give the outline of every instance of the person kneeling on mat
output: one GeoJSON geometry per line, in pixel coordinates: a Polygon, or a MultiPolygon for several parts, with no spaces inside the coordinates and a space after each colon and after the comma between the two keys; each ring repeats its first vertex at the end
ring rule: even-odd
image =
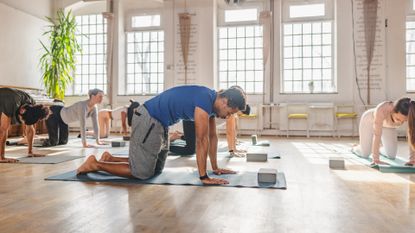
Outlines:
{"type": "Polygon", "coordinates": [[[352,150],[354,153],[362,157],[368,157],[372,153],[373,164],[388,164],[385,162],[380,160],[380,154],[383,154],[387,156],[391,159],[395,159],[397,152],[398,145],[397,134],[397,128],[402,125],[406,121],[408,121],[408,138],[410,146],[410,160],[405,164],[411,166],[415,165],[415,101],[413,101],[409,98],[402,98],[395,102],[389,101],[382,102],[374,108],[364,112],[361,118],[359,126],[359,137],[360,145],[354,146],[352,150]],[[382,141],[383,148],[381,148],[381,143],[382,141]]]}
{"type": "Polygon", "coordinates": [[[34,126],[38,121],[46,118],[49,114],[49,108],[42,105],[35,105],[35,100],[25,92],[20,90],[9,88],[0,88],[0,114],[1,118],[0,125],[0,162],[2,163],[19,162],[15,159],[5,158],[5,152],[6,140],[8,136],[8,131],[11,124],[25,124],[25,135],[28,145],[28,155],[31,157],[45,156],[43,155],[33,153],[33,139],[35,135],[35,130],[34,126]]]}
{"type": "Polygon", "coordinates": [[[69,135],[68,124],[72,122],[80,121],[80,131],[82,139],[82,144],[85,148],[93,146],[87,144],[86,137],[86,118],[91,117],[92,121],[97,145],[101,145],[105,144],[100,141],[99,133],[98,118],[98,113],[97,104],[100,104],[103,100],[104,94],[102,90],[98,89],[93,89],[88,91],[89,98],[88,100],[80,101],[68,107],[59,106],[55,105],[50,107],[52,113],[50,117],[46,120],[46,124],[48,131],[49,139],[45,141],[44,146],[54,146],[58,145],[67,144],[69,135]]]}
{"type": "Polygon", "coordinates": [[[100,161],[97,161],[94,155],[89,156],[85,162],[76,170],[78,174],[102,170],[118,176],[129,177],[134,177],[140,179],[147,179],[161,173],[164,167],[169,148],[168,143],[168,127],[174,124],[180,120],[194,120],[196,131],[196,159],[201,181],[205,184],[228,184],[227,180],[219,178],[210,178],[207,174],[207,161],[208,151],[213,173],[218,175],[225,174],[235,174],[232,170],[219,168],[217,162],[217,148],[218,140],[216,132],[216,126],[215,117],[226,118],[235,113],[245,109],[246,105],[246,97],[239,87],[232,87],[218,92],[203,86],[190,85],[188,86],[180,86],[172,88],[147,101],[135,111],[132,121],[132,130],[129,151],[129,158],[121,158],[115,157],[107,152],[103,154],[100,161]]]}

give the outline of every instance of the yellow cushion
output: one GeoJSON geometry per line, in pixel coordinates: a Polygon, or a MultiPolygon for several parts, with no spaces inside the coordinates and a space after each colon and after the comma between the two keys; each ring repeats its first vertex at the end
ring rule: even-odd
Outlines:
{"type": "Polygon", "coordinates": [[[336,112],[336,118],[353,118],[357,117],[357,113],[353,112],[336,112]]]}
{"type": "Polygon", "coordinates": [[[306,113],[292,113],[294,114],[289,114],[288,117],[290,119],[306,119],[308,118],[308,114],[306,113]]]}
{"type": "Polygon", "coordinates": [[[243,118],[256,118],[257,116],[257,114],[248,114],[250,115],[245,114],[241,114],[240,117],[243,118]]]}

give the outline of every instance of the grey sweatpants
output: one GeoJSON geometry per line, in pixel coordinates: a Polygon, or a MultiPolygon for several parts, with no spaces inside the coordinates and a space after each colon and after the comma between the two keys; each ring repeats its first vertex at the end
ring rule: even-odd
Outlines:
{"type": "Polygon", "coordinates": [[[129,151],[129,164],[132,175],[137,178],[142,179],[147,179],[157,174],[161,173],[164,167],[168,151],[168,130],[163,127],[160,122],[150,116],[144,105],[141,105],[135,112],[132,119],[132,130],[129,151]]]}

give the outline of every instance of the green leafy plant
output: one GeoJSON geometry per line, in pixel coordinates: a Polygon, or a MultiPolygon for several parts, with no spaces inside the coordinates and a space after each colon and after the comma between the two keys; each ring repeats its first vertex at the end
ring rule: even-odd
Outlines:
{"type": "Polygon", "coordinates": [[[75,33],[77,24],[74,16],[71,11],[65,13],[62,9],[57,11],[57,18],[53,19],[49,17],[45,18],[50,22],[49,30],[44,33],[44,35],[48,35],[50,46],[46,46],[41,40],[40,42],[45,50],[40,59],[40,65],[43,73],[42,78],[43,84],[48,95],[52,98],[63,100],[67,86],[73,82],[73,78],[72,76],[76,63],[75,54],[81,51],[81,47],[77,41],[75,33]]]}

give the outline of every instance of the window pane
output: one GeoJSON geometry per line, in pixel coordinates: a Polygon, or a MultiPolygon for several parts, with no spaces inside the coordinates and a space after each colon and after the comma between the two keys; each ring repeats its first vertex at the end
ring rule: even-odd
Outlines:
{"type": "Polygon", "coordinates": [[[257,9],[244,9],[240,10],[225,10],[225,22],[231,22],[250,21],[256,21],[258,17],[257,14],[258,14],[257,9]]]}
{"type": "Polygon", "coordinates": [[[289,16],[290,18],[309,17],[324,16],[325,14],[325,4],[308,4],[306,5],[291,5],[289,8],[289,16]]]}
{"type": "Polygon", "coordinates": [[[288,93],[309,93],[308,84],[312,79],[315,83],[314,93],[323,92],[331,92],[335,91],[334,86],[334,78],[332,74],[333,69],[332,44],[331,26],[332,22],[328,21],[315,22],[311,23],[307,22],[301,23],[287,23],[282,26],[285,28],[292,28],[293,36],[284,31],[282,36],[283,40],[283,69],[282,82],[283,92],[288,93]]]}
{"type": "Polygon", "coordinates": [[[75,19],[77,23],[76,37],[78,38],[78,42],[82,49],[82,53],[76,54],[77,60],[75,70],[75,78],[70,91],[65,94],[70,95],[86,95],[89,89],[99,88],[106,92],[106,73],[105,69],[106,59],[105,49],[106,45],[106,34],[103,28],[106,28],[106,21],[101,14],[97,15],[92,15],[76,16],[75,19]]]}
{"type": "Polygon", "coordinates": [[[228,27],[222,27],[218,29],[220,34],[221,31],[227,31],[227,34],[222,33],[223,37],[218,38],[219,42],[219,76],[219,84],[223,89],[235,85],[239,85],[248,93],[263,93],[263,55],[262,26],[254,26],[246,25],[248,26],[228,27]],[[227,43],[226,47],[220,45],[227,43]]]}
{"type": "Polygon", "coordinates": [[[145,16],[134,16],[131,18],[132,22],[132,27],[134,28],[153,27],[160,26],[160,15],[147,15],[145,16]]]}
{"type": "Polygon", "coordinates": [[[164,31],[140,31],[138,32],[133,32],[127,33],[127,38],[135,38],[131,41],[127,41],[127,74],[134,74],[134,81],[127,77],[126,84],[126,90],[127,94],[157,94],[163,91],[164,83],[164,31]]]}
{"type": "Polygon", "coordinates": [[[406,90],[409,91],[415,91],[415,21],[407,21],[406,24],[406,90]]]}

